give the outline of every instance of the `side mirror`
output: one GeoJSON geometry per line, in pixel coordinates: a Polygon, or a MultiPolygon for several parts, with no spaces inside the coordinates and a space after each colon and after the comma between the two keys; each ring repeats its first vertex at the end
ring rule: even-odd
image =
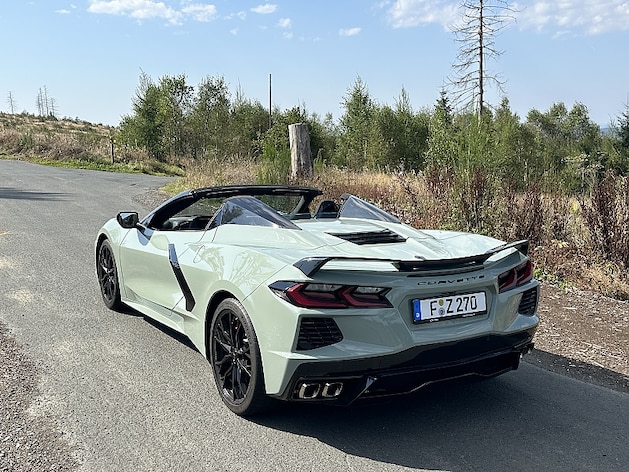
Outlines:
{"type": "Polygon", "coordinates": [[[127,229],[131,229],[136,228],[139,222],[139,217],[137,212],[120,212],[117,216],[117,221],[122,228],[127,229]]]}

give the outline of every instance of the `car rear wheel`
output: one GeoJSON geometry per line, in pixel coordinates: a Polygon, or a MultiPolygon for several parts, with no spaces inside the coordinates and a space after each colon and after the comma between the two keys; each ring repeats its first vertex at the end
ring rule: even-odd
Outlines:
{"type": "Polygon", "coordinates": [[[250,416],[270,408],[271,399],[265,395],[262,366],[257,339],[251,322],[243,306],[236,299],[227,299],[220,303],[214,313],[210,329],[209,358],[213,368],[216,385],[222,400],[231,411],[241,416],[250,416]]]}
{"type": "Polygon", "coordinates": [[[116,263],[112,247],[108,241],[104,240],[99,247],[97,257],[97,274],[103,300],[106,306],[113,310],[120,310],[122,307],[119,284],[118,280],[116,263]]]}

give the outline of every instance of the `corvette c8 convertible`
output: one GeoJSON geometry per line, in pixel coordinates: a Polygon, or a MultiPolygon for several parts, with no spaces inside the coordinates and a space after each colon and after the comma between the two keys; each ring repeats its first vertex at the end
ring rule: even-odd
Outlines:
{"type": "Polygon", "coordinates": [[[104,303],[113,310],[123,309],[125,305],[187,336],[198,350],[210,361],[220,396],[229,409],[240,415],[251,415],[267,408],[275,399],[300,402],[325,402],[346,406],[357,399],[409,393],[433,382],[466,376],[491,377],[517,368],[522,355],[530,351],[538,320],[539,283],[533,279],[526,240],[507,244],[486,236],[458,232],[414,229],[374,205],[346,193],[337,200],[320,200],[322,192],[314,188],[282,186],[222,186],[185,191],[165,202],[141,220],[136,212],[121,212],[101,228],[96,239],[96,270],[104,303]]]}

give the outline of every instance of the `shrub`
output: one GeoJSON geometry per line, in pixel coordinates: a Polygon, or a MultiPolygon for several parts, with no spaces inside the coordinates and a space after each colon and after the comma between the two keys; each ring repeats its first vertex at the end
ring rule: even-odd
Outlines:
{"type": "Polygon", "coordinates": [[[589,201],[581,198],[579,200],[584,220],[589,231],[593,243],[601,253],[605,260],[622,264],[625,268],[629,268],[629,181],[627,177],[617,177],[609,171],[602,179],[594,184],[589,201]]]}

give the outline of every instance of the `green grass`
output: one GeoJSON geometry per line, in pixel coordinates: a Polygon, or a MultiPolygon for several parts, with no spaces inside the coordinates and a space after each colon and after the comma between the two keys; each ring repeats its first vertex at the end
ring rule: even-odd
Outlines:
{"type": "Polygon", "coordinates": [[[143,162],[137,163],[133,163],[115,162],[113,165],[111,162],[93,161],[82,159],[51,160],[35,156],[29,156],[21,155],[13,156],[4,154],[0,154],[0,159],[7,159],[20,160],[53,167],[64,168],[94,170],[119,173],[146,174],[151,175],[177,177],[182,177],[186,174],[181,168],[177,166],[159,162],[153,162],[147,163],[143,162]]]}

